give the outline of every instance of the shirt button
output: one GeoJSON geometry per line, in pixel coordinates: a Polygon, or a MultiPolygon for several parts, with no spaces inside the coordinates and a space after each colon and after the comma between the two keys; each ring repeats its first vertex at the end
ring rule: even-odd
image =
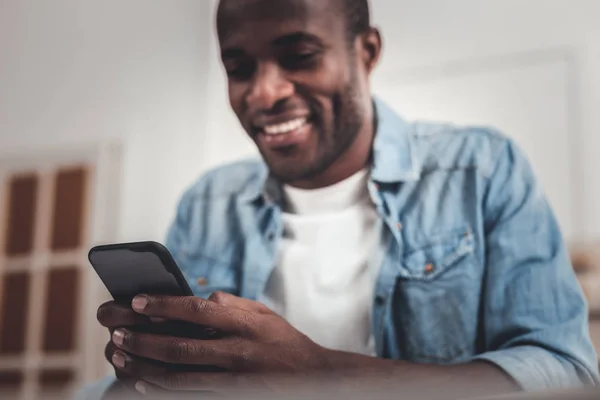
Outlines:
{"type": "Polygon", "coordinates": [[[208,283],[209,282],[205,279],[207,278],[202,277],[197,280],[197,284],[200,286],[206,286],[208,283]]]}
{"type": "Polygon", "coordinates": [[[435,266],[434,265],[430,263],[431,264],[427,264],[424,268],[424,272],[427,274],[431,274],[435,270],[435,266]]]}
{"type": "Polygon", "coordinates": [[[378,306],[382,306],[385,302],[385,298],[382,296],[376,296],[375,299],[375,304],[378,306]]]}
{"type": "Polygon", "coordinates": [[[400,231],[404,228],[403,227],[402,223],[397,223],[397,225],[396,225],[398,230],[400,231]]]}
{"type": "Polygon", "coordinates": [[[267,238],[269,241],[273,241],[275,239],[275,235],[272,231],[271,233],[268,233],[267,238]]]}

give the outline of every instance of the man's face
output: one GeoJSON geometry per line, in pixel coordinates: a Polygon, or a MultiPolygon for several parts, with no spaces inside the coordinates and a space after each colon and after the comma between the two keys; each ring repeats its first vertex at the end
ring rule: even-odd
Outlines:
{"type": "Polygon", "coordinates": [[[334,1],[312,0],[223,0],[218,17],[218,28],[223,62],[228,78],[230,104],[244,128],[257,145],[272,174],[284,182],[307,180],[325,171],[352,145],[364,123],[366,110],[370,105],[367,75],[353,44],[349,44],[345,19],[334,1]]]}

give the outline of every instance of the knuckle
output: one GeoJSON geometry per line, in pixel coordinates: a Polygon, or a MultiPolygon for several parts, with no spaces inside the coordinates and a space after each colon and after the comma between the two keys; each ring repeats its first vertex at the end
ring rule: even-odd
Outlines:
{"type": "Polygon", "coordinates": [[[196,355],[197,355],[199,359],[212,359],[219,355],[217,350],[209,346],[201,346],[196,349],[196,355]]]}
{"type": "Polygon", "coordinates": [[[165,361],[170,362],[180,362],[184,360],[188,359],[193,355],[194,351],[194,346],[189,340],[185,340],[178,338],[174,338],[169,340],[167,345],[164,349],[164,353],[165,361]]]}
{"type": "Polygon", "coordinates": [[[206,300],[200,298],[194,297],[186,297],[184,300],[185,307],[191,311],[193,313],[201,313],[206,312],[207,308],[207,304],[206,300]]]}
{"type": "Polygon", "coordinates": [[[253,315],[250,313],[244,313],[240,315],[239,324],[243,332],[250,333],[254,333],[256,324],[253,315]]]}
{"type": "Polygon", "coordinates": [[[211,294],[208,299],[210,301],[220,304],[225,302],[226,294],[220,291],[218,291],[211,294]]]}
{"type": "Polygon", "coordinates": [[[258,312],[264,314],[273,314],[273,311],[265,305],[261,303],[259,303],[258,306],[258,312]]]}

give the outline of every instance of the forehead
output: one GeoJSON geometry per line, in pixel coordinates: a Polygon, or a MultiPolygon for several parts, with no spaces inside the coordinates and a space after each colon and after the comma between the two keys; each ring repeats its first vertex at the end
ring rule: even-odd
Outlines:
{"type": "Polygon", "coordinates": [[[217,17],[218,36],[222,47],[238,46],[244,43],[258,45],[262,43],[270,42],[279,37],[292,33],[305,32],[329,42],[344,38],[345,21],[338,5],[338,0],[221,0],[217,17]]]}

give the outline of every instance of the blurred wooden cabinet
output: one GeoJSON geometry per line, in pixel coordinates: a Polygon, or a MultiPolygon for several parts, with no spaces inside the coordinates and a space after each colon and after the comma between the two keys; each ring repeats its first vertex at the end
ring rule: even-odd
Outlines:
{"type": "Polygon", "coordinates": [[[87,253],[92,244],[99,241],[109,241],[114,234],[108,228],[111,213],[115,214],[113,197],[118,188],[110,177],[118,173],[118,155],[114,150],[100,148],[95,150],[56,155],[51,154],[26,157],[15,160],[0,160],[0,394],[17,399],[43,398],[50,394],[69,395],[83,383],[103,376],[107,371],[102,349],[109,336],[97,323],[95,317],[97,304],[108,297],[87,261],[87,253]]]}

